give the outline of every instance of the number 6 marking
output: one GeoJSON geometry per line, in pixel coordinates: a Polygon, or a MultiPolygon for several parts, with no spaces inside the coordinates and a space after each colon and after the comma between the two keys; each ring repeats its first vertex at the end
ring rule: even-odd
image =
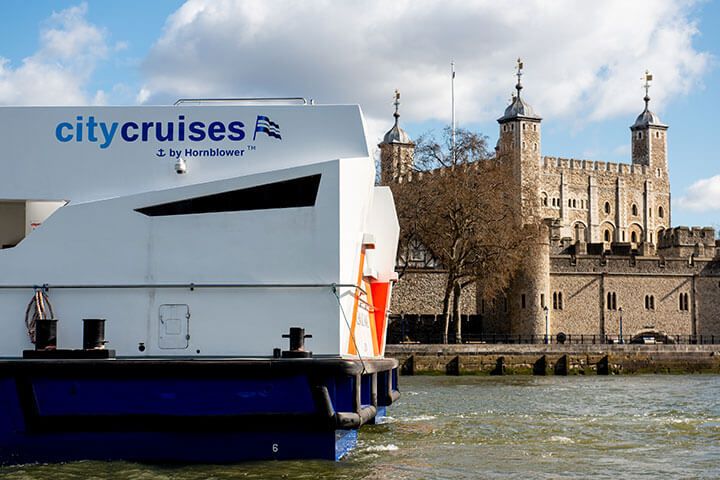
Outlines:
{"type": "Polygon", "coordinates": [[[273,453],[277,453],[279,451],[279,447],[276,443],[272,445],[272,449],[273,453]]]}

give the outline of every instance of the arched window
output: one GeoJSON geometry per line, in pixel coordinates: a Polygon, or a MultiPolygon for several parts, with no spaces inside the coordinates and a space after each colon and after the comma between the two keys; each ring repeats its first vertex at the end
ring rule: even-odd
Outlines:
{"type": "Polygon", "coordinates": [[[548,197],[546,193],[542,191],[541,196],[541,205],[543,206],[547,206],[548,204],[548,197]]]}
{"type": "Polygon", "coordinates": [[[611,210],[611,206],[609,202],[605,202],[604,207],[604,209],[606,214],[610,214],[611,210]]]}
{"type": "Polygon", "coordinates": [[[664,210],[662,206],[661,206],[659,207],[658,208],[658,217],[660,218],[664,218],[664,210]]]}
{"type": "Polygon", "coordinates": [[[681,311],[688,311],[689,309],[689,297],[687,293],[681,293],[679,297],[679,306],[681,311]]]}
{"type": "Polygon", "coordinates": [[[631,211],[632,209],[632,214],[633,216],[637,216],[638,214],[638,208],[636,204],[632,204],[631,211]]]}
{"type": "Polygon", "coordinates": [[[645,309],[648,310],[654,310],[655,308],[654,299],[654,295],[646,295],[645,298],[645,309]]]}
{"type": "Polygon", "coordinates": [[[561,310],[563,309],[563,305],[562,292],[553,292],[553,309],[556,310],[561,310]]]}
{"type": "Polygon", "coordinates": [[[609,242],[611,241],[611,237],[610,230],[605,230],[604,235],[604,240],[605,242],[609,242]]]}
{"type": "Polygon", "coordinates": [[[606,306],[608,310],[617,310],[616,293],[614,292],[608,292],[607,295],[607,299],[606,306]]]}

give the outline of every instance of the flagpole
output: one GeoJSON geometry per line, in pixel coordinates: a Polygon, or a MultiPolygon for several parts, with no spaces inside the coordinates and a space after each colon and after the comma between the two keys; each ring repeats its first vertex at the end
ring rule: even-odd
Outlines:
{"type": "Polygon", "coordinates": [[[456,150],[456,135],[455,112],[455,95],[454,91],[455,75],[455,66],[454,61],[451,61],[451,91],[452,113],[451,127],[452,143],[452,153],[453,165],[456,160],[455,148],[456,150]]]}

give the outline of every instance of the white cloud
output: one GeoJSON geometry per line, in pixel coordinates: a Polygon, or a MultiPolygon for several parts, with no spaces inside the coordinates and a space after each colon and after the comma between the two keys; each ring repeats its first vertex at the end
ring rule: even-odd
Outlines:
{"type": "Polygon", "coordinates": [[[279,0],[272,2],[248,2],[237,0],[189,0],[168,18],[163,34],[144,61],[145,88],[153,93],[153,100],[166,101],[185,96],[269,96],[304,95],[324,102],[360,103],[369,117],[389,128],[393,88],[399,87],[403,93],[402,119],[450,121],[449,61],[454,58],[457,66],[456,92],[458,122],[498,118],[514,86],[514,60],[519,54],[525,60],[524,95],[544,117],[571,117],[577,122],[595,121],[618,115],[633,116],[642,109],[641,74],[649,67],[657,79],[651,93],[653,109],[661,111],[668,99],[683,94],[698,83],[709,62],[709,54],[695,50],[691,42],[697,33],[691,14],[695,3],[690,0],[663,0],[586,2],[534,0],[511,5],[504,2],[451,0],[442,2],[419,0],[348,2],[279,0]]]}
{"type": "Polygon", "coordinates": [[[136,103],[141,104],[143,104],[147,102],[151,95],[151,92],[146,88],[141,88],[138,92],[136,96],[136,103]]]}
{"type": "Polygon", "coordinates": [[[712,177],[699,180],[691,185],[687,190],[686,194],[679,198],[676,203],[678,207],[691,211],[699,212],[720,210],[720,174],[712,177]]]}
{"type": "Polygon", "coordinates": [[[41,28],[39,49],[33,55],[22,60],[21,64],[15,67],[7,59],[0,57],[0,104],[24,105],[33,104],[58,105],[85,104],[92,102],[103,103],[107,102],[107,95],[101,91],[90,93],[86,92],[86,86],[98,62],[108,55],[107,35],[104,30],[86,21],[87,5],[83,3],[52,14],[41,28]]]}

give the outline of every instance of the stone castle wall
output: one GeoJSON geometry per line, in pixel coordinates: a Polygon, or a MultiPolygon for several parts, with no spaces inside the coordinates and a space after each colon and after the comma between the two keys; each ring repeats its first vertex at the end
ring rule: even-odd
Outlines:
{"type": "MultiPolygon", "coordinates": [[[[444,270],[436,269],[408,269],[403,274],[393,289],[390,308],[391,314],[398,315],[407,313],[427,315],[441,314],[443,308],[442,303],[447,275],[444,270]]],[[[471,287],[466,287],[461,295],[461,314],[475,314],[477,305],[476,290],[471,287]]]]}
{"type": "Polygon", "coordinates": [[[656,244],[658,233],[670,226],[670,195],[666,168],[653,169],[645,165],[613,163],[548,157],[542,159],[542,171],[540,183],[540,194],[543,217],[558,219],[561,223],[561,236],[587,242],[606,242],[606,231],[611,242],[630,242],[656,244]]]}

